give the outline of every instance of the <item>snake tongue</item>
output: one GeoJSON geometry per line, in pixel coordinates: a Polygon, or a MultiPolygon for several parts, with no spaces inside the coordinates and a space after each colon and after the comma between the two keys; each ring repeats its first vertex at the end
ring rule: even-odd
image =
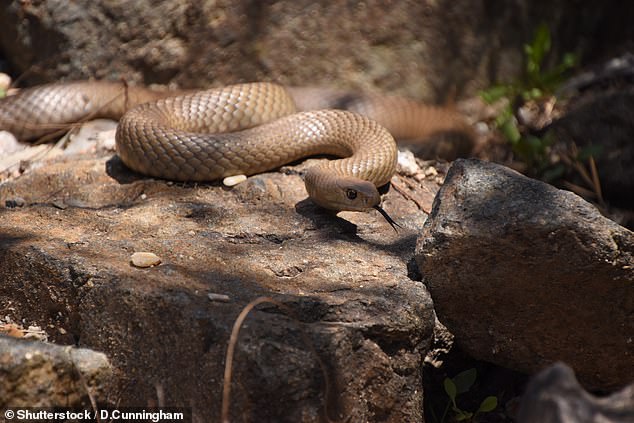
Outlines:
{"type": "Polygon", "coordinates": [[[377,210],[385,219],[392,227],[397,233],[398,231],[397,227],[402,229],[402,226],[400,225],[389,216],[385,210],[378,205],[375,205],[373,208],[377,210]]]}

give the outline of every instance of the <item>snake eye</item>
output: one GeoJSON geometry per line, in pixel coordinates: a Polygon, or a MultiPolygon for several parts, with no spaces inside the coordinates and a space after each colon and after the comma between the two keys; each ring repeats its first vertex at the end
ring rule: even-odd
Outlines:
{"type": "Polygon", "coordinates": [[[353,189],[350,189],[346,190],[346,195],[349,200],[353,200],[357,198],[357,191],[353,189]]]}

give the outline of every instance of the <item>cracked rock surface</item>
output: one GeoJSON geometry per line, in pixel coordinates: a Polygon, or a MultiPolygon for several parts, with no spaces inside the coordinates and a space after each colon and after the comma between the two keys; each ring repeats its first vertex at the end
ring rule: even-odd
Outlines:
{"type": "Polygon", "coordinates": [[[431,341],[434,322],[431,299],[424,285],[417,281],[413,255],[416,233],[412,229],[426,220],[419,204],[429,204],[438,187],[437,179],[394,177],[404,193],[414,186],[424,187],[416,205],[393,189],[385,196],[384,207],[404,228],[397,233],[376,213],[341,213],[336,217],[309,203],[297,168],[255,176],[230,189],[217,185],[180,185],[133,175],[114,157],[77,159],[61,157],[0,186],[0,306],[16,321],[35,322],[49,330],[49,339],[57,343],[85,346],[105,353],[112,362],[117,383],[108,396],[122,406],[152,403],[162,391],[167,405],[192,407],[193,414],[207,421],[218,421],[226,349],[231,328],[242,307],[259,296],[271,297],[289,307],[300,322],[294,321],[280,308],[264,303],[251,312],[240,332],[234,362],[232,417],[239,421],[311,422],[323,419],[325,403],[331,419],[350,418],[354,421],[422,421],[421,364],[431,341]],[[134,252],[153,253],[161,263],[144,269],[131,265],[134,252]],[[302,334],[306,333],[329,374],[325,383],[318,360],[302,334]]]}

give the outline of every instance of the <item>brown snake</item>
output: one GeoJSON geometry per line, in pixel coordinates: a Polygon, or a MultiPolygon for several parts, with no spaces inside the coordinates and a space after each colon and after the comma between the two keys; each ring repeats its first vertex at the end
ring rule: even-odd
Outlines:
{"type": "MultiPolygon", "coordinates": [[[[305,90],[289,89],[270,83],[251,83],[178,95],[110,82],[72,82],[45,85],[22,90],[18,94],[0,100],[0,130],[7,130],[21,139],[33,139],[51,131],[51,126],[83,121],[88,118],[104,117],[120,120],[116,134],[117,153],[126,165],[137,172],[156,177],[182,181],[209,181],[240,174],[250,175],[273,169],[307,156],[323,154],[345,157],[337,160],[326,161],[307,170],[304,179],[307,191],[312,200],[320,206],[334,210],[366,211],[373,207],[386,216],[379,206],[380,198],[377,188],[387,183],[396,170],[397,149],[392,135],[375,121],[359,114],[340,110],[317,110],[297,113],[296,103],[303,108],[333,107],[331,103],[316,103],[311,99],[322,98],[305,90]]],[[[387,115],[383,123],[397,136],[407,138],[425,131],[436,109],[428,107],[425,121],[413,101],[387,96],[388,101],[360,102],[357,98],[338,95],[337,99],[349,108],[373,117],[387,115]]]]}

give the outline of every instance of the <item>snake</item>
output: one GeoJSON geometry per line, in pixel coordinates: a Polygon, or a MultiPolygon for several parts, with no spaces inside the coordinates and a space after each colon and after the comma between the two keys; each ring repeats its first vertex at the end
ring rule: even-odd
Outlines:
{"type": "Polygon", "coordinates": [[[142,86],[132,86],[119,82],[97,81],[76,81],[46,84],[20,90],[17,94],[0,99],[0,130],[7,130],[23,141],[35,139],[60,126],[93,118],[107,118],[119,120],[116,132],[116,152],[126,166],[139,173],[154,177],[178,181],[212,181],[235,175],[251,175],[268,171],[309,156],[323,155],[340,157],[311,167],[304,172],[304,183],[309,197],[319,206],[336,211],[365,211],[376,209],[392,224],[394,223],[380,206],[381,198],[378,188],[388,183],[395,172],[398,152],[394,137],[413,138],[444,121],[455,126],[457,119],[446,119],[447,113],[439,109],[420,106],[411,100],[399,97],[363,98],[334,90],[288,87],[266,82],[247,83],[191,92],[154,91],[142,86]]]}

